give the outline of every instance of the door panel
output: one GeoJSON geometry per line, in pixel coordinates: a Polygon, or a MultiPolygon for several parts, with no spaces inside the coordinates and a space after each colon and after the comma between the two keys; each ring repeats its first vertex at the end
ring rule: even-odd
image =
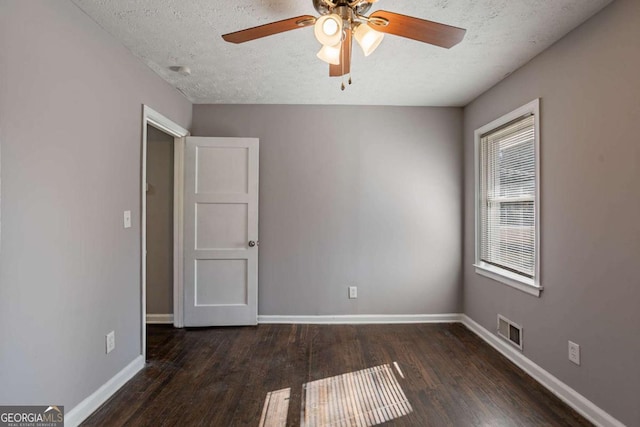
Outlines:
{"type": "Polygon", "coordinates": [[[248,240],[248,204],[242,203],[227,204],[219,203],[198,203],[196,206],[196,249],[242,249],[246,248],[248,240]]]}
{"type": "Polygon", "coordinates": [[[197,173],[196,192],[199,194],[224,194],[226,193],[247,194],[248,188],[249,148],[221,147],[209,147],[197,146],[197,173]]]}
{"type": "Polygon", "coordinates": [[[185,214],[185,326],[253,325],[257,323],[257,299],[258,245],[250,246],[249,241],[258,241],[258,140],[246,138],[214,138],[188,137],[186,141],[184,210],[185,214]]]}
{"type": "Polygon", "coordinates": [[[197,307],[220,304],[235,305],[233,304],[243,305],[247,304],[247,260],[243,259],[234,260],[206,259],[201,260],[196,260],[195,305],[197,307]]]}

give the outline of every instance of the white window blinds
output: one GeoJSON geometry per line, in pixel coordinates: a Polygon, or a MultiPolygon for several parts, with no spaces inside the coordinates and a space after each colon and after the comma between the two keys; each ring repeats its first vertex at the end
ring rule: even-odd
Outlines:
{"type": "Polygon", "coordinates": [[[480,239],[480,261],[493,265],[532,279],[535,271],[536,236],[535,207],[536,187],[535,128],[535,116],[529,115],[509,123],[495,130],[481,136],[480,145],[480,239]]]}

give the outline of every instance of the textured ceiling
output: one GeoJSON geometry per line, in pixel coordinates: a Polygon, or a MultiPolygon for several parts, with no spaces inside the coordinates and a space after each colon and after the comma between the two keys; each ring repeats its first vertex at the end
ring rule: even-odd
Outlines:
{"type": "Polygon", "coordinates": [[[320,46],[314,37],[312,28],[304,28],[238,45],[226,43],[219,36],[233,31],[305,14],[317,15],[310,0],[73,0],[75,4],[120,41],[166,81],[180,90],[194,103],[242,104],[325,104],[463,106],[525,63],[608,4],[610,0],[380,0],[370,11],[387,10],[468,29],[463,43],[449,50],[389,35],[372,55],[365,58],[358,46],[354,46],[352,70],[353,83],[344,92],[340,90],[341,78],[328,78],[328,65],[315,57],[320,46]],[[187,76],[171,71],[170,66],[189,66],[193,74],[187,76]]]}

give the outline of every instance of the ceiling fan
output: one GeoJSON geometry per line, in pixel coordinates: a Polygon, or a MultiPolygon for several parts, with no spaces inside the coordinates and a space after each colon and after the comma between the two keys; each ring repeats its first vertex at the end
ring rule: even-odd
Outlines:
{"type": "Polygon", "coordinates": [[[315,36],[323,46],[316,56],[330,64],[329,74],[333,77],[350,74],[352,41],[354,37],[367,57],[378,47],[386,33],[446,48],[450,48],[461,42],[467,30],[447,25],[386,11],[376,11],[368,16],[365,15],[377,0],[312,0],[315,9],[321,16],[317,18],[310,15],[299,16],[223,35],[225,41],[233,43],[241,43],[300,28],[314,26],[315,36]]]}

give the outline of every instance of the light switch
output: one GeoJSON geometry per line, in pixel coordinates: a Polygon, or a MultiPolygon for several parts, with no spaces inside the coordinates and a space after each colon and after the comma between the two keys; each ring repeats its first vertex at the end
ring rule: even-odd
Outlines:
{"type": "Polygon", "coordinates": [[[123,222],[124,228],[131,228],[131,211],[127,210],[128,211],[124,211],[123,222]]]}

